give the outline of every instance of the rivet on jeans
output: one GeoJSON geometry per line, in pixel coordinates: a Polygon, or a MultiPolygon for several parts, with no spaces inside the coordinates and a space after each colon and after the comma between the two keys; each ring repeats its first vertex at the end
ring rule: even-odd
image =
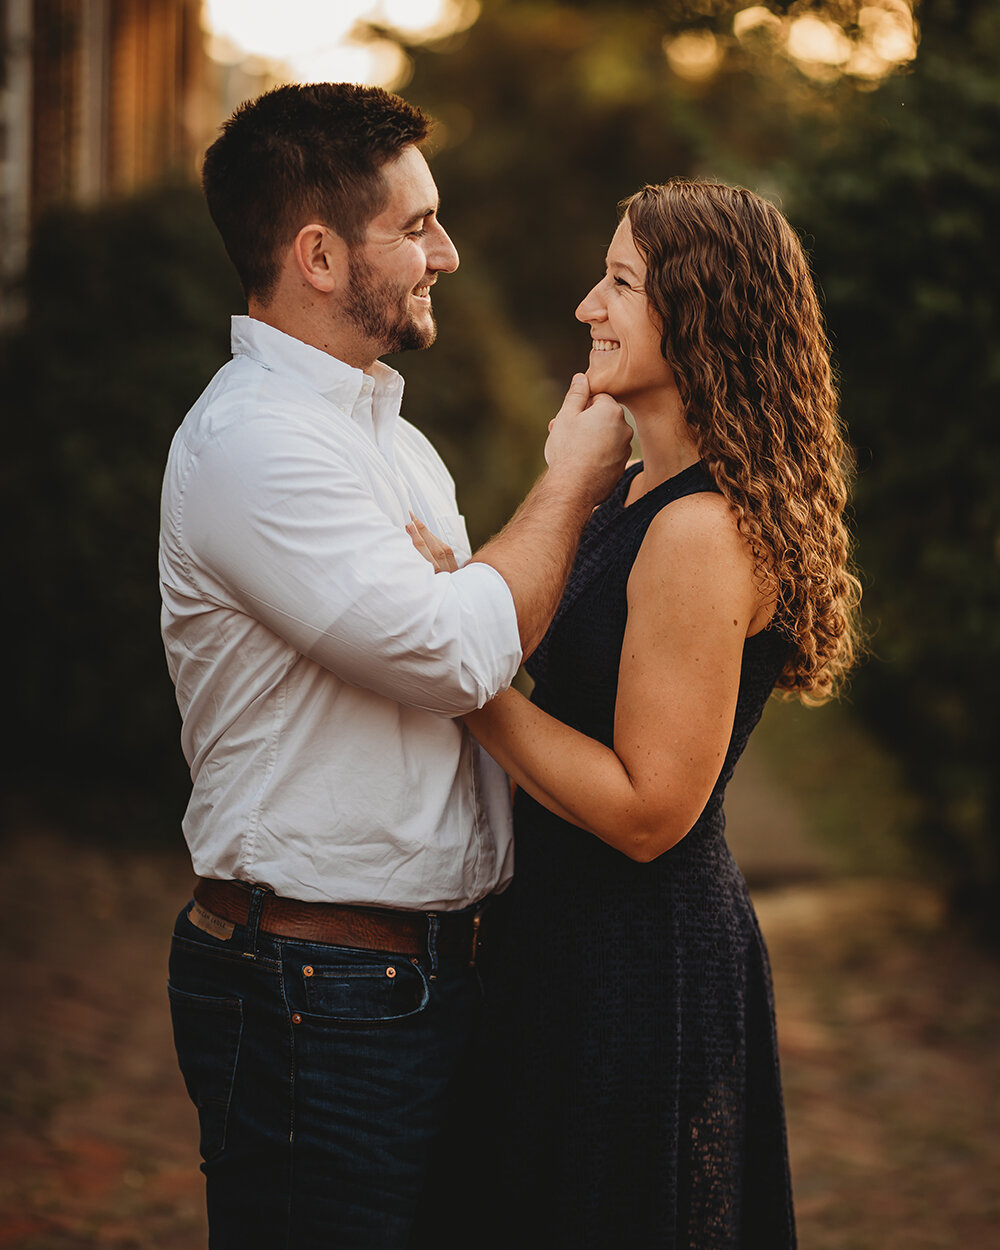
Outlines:
{"type": "Polygon", "coordinates": [[[293,1013],[291,1017],[292,1024],[297,1024],[301,1023],[302,1018],[299,1013],[293,1013]]]}
{"type": "Polygon", "coordinates": [[[314,968],[310,965],[305,965],[302,970],[304,977],[310,977],[314,975],[314,968]]]}
{"type": "Polygon", "coordinates": [[[386,968],[385,975],[390,979],[396,977],[396,970],[394,966],[390,966],[386,968]]]}

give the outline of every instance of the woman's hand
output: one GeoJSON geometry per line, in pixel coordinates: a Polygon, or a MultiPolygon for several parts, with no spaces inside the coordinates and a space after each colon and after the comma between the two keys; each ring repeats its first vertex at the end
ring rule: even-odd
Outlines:
{"type": "Polygon", "coordinates": [[[452,549],[440,539],[417,517],[410,511],[411,521],[405,528],[418,552],[434,567],[435,572],[457,572],[458,564],[452,549]]]}

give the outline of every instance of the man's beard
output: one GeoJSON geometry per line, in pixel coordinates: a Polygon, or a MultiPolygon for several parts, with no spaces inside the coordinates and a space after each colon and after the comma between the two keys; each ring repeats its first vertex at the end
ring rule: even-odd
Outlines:
{"type": "Polygon", "coordinates": [[[428,324],[418,325],[409,310],[409,291],[400,295],[397,287],[388,279],[379,281],[374,278],[371,267],[352,251],[349,262],[350,285],[343,311],[371,341],[378,344],[378,355],[427,348],[435,341],[437,330],[432,314],[428,324]]]}

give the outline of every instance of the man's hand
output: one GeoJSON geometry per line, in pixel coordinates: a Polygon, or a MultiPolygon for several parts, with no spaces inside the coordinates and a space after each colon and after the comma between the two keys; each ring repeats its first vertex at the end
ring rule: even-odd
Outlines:
{"type": "Polygon", "coordinates": [[[630,453],[633,431],[624,418],[622,407],[610,395],[600,394],[592,397],[586,376],[581,373],[574,376],[559,412],[549,426],[549,436],[545,446],[545,460],[552,472],[570,476],[591,493],[595,505],[607,497],[623,472],[630,453]]]}
{"type": "Polygon", "coordinates": [[[596,506],[609,496],[625,467],[631,446],[632,430],[624,419],[622,407],[605,393],[592,398],[585,375],[575,375],[559,413],[550,424],[544,455],[549,466],[503,531],[475,553],[472,560],[492,565],[506,581],[513,598],[525,658],[534,650],[551,620],[567,580],[582,529],[596,506]]]}

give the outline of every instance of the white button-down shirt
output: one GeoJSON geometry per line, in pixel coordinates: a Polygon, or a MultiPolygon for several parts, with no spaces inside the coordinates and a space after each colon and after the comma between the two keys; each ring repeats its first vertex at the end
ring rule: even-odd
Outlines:
{"type": "Polygon", "coordinates": [[[162,494],[160,554],[163,638],[182,717],[182,743],[194,784],[183,826],[197,874],[266,884],[285,897],[417,909],[454,909],[473,903],[509,880],[512,861],[507,780],[454,717],[481,705],[511,682],[521,657],[514,603],[502,577],[487,564],[467,563],[452,575],[435,575],[404,532],[410,508],[452,546],[461,565],[471,554],[452,479],[427,439],[398,415],[403,379],[381,363],[369,375],[247,316],[233,318],[233,360],[221,369],[180,426],[169,453],[162,494]]]}

